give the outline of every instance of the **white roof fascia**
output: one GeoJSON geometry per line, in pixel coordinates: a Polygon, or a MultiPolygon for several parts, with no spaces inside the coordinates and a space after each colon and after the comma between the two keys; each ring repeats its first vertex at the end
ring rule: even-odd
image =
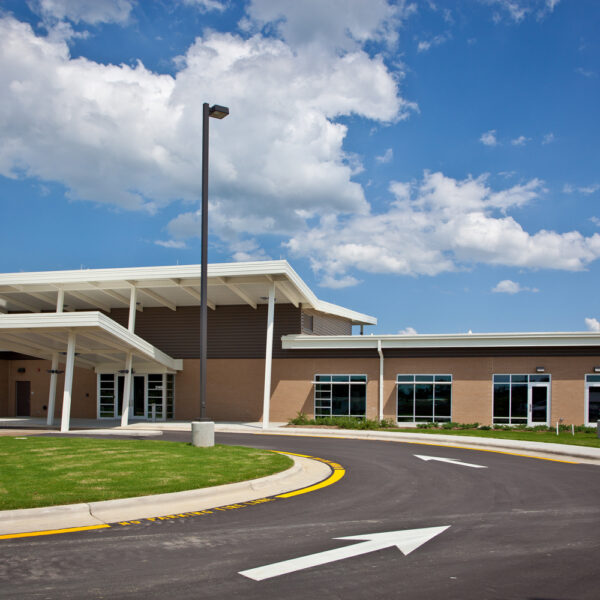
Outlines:
{"type": "MultiPolygon", "coordinates": [[[[68,294],[70,284],[81,290],[80,284],[90,285],[90,291],[95,288],[101,290],[102,284],[119,283],[124,290],[130,287],[129,281],[136,281],[136,287],[143,289],[144,285],[151,285],[152,280],[164,280],[174,287],[178,285],[173,279],[183,280],[200,278],[200,265],[173,265],[167,266],[59,271],[0,274],[0,290],[5,286],[27,285],[30,291],[43,292],[46,286],[62,285],[68,294]]],[[[230,278],[254,276],[270,276],[279,275],[283,277],[297,290],[300,303],[317,311],[351,320],[354,324],[377,325],[377,318],[320,300],[294,270],[286,260],[240,262],[234,263],[214,263],[207,266],[209,285],[211,278],[230,278]]]]}
{"type": "Polygon", "coordinates": [[[80,328],[83,336],[87,328],[97,328],[117,339],[130,349],[138,355],[156,362],[172,370],[182,370],[183,366],[181,359],[175,359],[169,356],[142,338],[130,332],[125,328],[110,318],[97,311],[86,312],[15,314],[6,314],[0,315],[0,331],[5,330],[25,329],[33,332],[37,329],[51,329],[68,328],[76,330],[80,328]]]}
{"type": "Polygon", "coordinates": [[[282,349],[354,349],[377,348],[380,340],[382,349],[391,348],[455,348],[500,347],[544,347],[577,346],[600,346],[600,333],[594,332],[520,332],[514,333],[454,334],[393,335],[334,336],[290,335],[282,336],[282,349]]]}

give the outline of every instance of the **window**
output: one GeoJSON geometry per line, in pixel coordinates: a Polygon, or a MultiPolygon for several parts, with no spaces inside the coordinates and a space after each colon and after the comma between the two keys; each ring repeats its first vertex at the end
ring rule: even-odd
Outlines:
{"type": "Polygon", "coordinates": [[[451,397],[452,375],[397,375],[397,421],[402,422],[446,422],[451,421],[451,397]]]}
{"type": "Polygon", "coordinates": [[[315,387],[315,417],[348,416],[364,417],[366,413],[366,389],[367,375],[315,375],[314,383],[315,387]]]}
{"type": "Polygon", "coordinates": [[[600,375],[586,375],[586,425],[596,425],[600,417],[600,375]]]}
{"type": "MultiPolygon", "coordinates": [[[[529,387],[536,387],[535,384],[546,384],[550,382],[550,375],[546,374],[505,374],[493,376],[493,422],[497,424],[528,424],[529,387]]],[[[534,421],[547,422],[547,396],[543,396],[540,419],[533,418],[534,421]]]]}

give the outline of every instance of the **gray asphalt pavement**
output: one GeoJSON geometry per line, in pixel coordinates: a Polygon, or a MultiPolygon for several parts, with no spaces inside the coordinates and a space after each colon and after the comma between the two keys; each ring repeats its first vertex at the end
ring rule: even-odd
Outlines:
{"type": "MultiPolygon", "coordinates": [[[[150,521],[106,529],[53,536],[0,541],[0,598],[233,598],[350,599],[354,598],[590,600],[598,598],[600,539],[600,469],[595,465],[563,463],[473,450],[364,440],[218,434],[216,442],[276,449],[322,457],[342,464],[347,473],[337,484],[306,494],[192,517],[150,521]],[[395,545],[256,582],[239,572],[362,543],[334,538],[445,526],[450,527],[405,556],[395,545]],[[414,455],[452,459],[484,468],[418,458],[414,455]]],[[[186,433],[165,433],[161,439],[186,439],[186,433]]]]}

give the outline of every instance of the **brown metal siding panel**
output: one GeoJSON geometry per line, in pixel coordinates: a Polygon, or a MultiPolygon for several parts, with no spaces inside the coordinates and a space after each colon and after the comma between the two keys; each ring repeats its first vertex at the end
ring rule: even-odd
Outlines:
{"type": "MultiPolygon", "coordinates": [[[[352,335],[352,324],[350,320],[344,318],[331,315],[327,315],[311,310],[303,310],[303,316],[313,316],[313,327],[310,333],[323,336],[330,335],[352,335]]],[[[308,333],[308,328],[306,332],[308,333]]]]}
{"type": "MultiPolygon", "coordinates": [[[[208,310],[208,358],[264,358],[266,345],[267,305],[259,305],[256,310],[249,306],[218,306],[215,311],[208,310]]],[[[174,358],[199,358],[200,353],[199,334],[199,307],[178,307],[176,311],[165,308],[147,308],[137,313],[135,333],[174,358]]],[[[275,314],[273,356],[277,357],[281,351],[281,336],[301,332],[301,311],[290,304],[275,304],[275,314]]],[[[108,315],[126,328],[128,321],[128,309],[113,309],[108,315]]]]}
{"type": "Polygon", "coordinates": [[[600,347],[594,346],[584,347],[586,346],[576,347],[504,347],[482,348],[454,348],[432,349],[427,348],[415,349],[384,349],[384,357],[395,358],[406,358],[453,357],[509,357],[513,356],[517,357],[536,356],[594,356],[600,354],[600,347]]]}

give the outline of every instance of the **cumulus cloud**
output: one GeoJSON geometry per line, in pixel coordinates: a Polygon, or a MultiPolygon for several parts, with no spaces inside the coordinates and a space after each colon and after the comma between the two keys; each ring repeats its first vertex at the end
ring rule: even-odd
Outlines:
{"type": "Polygon", "coordinates": [[[201,190],[201,99],[230,106],[229,118],[211,123],[211,226],[226,242],[237,243],[241,237],[270,233],[286,235],[304,227],[308,218],[332,214],[369,212],[362,187],[351,179],[361,164],[342,149],[347,127],[335,120],[342,115],[356,115],[376,121],[390,122],[407,117],[414,106],[401,97],[397,79],[380,56],[370,56],[357,41],[380,30],[382,17],[361,29],[357,21],[349,51],[328,54],[315,61],[314,48],[294,50],[284,41],[258,33],[249,37],[211,32],[199,37],[177,62],[176,76],[154,74],[139,63],[135,66],[100,64],[82,57],[73,60],[66,40],[36,35],[30,26],[7,16],[0,21],[0,174],[9,177],[28,177],[63,183],[70,198],[114,205],[123,209],[153,212],[176,200],[191,204],[167,226],[175,240],[199,234],[197,204],[201,190]],[[265,97],[269,102],[269,111],[264,111],[265,97]]]}
{"type": "Polygon", "coordinates": [[[417,330],[410,326],[403,329],[398,332],[398,335],[410,335],[410,336],[418,334],[417,330]]]}
{"type": "Polygon", "coordinates": [[[480,142],[487,146],[496,146],[498,143],[496,135],[496,130],[489,130],[481,135],[479,139],[480,142]]]}
{"type": "Polygon", "coordinates": [[[515,146],[521,146],[525,145],[529,140],[530,142],[530,138],[526,138],[528,137],[521,135],[516,138],[512,140],[511,139],[511,144],[515,146]]]}
{"type": "Polygon", "coordinates": [[[165,241],[161,240],[156,240],[154,243],[157,245],[167,248],[174,249],[183,249],[187,247],[184,241],[168,240],[165,241]]]}
{"type": "Polygon", "coordinates": [[[585,322],[586,326],[589,331],[598,332],[600,332],[600,322],[598,319],[594,318],[585,318],[585,322]]]}
{"type": "Polygon", "coordinates": [[[555,140],[555,135],[551,132],[549,133],[544,135],[542,142],[543,145],[547,145],[554,142],[555,140]]]}
{"type": "Polygon", "coordinates": [[[450,33],[445,33],[443,34],[437,35],[427,40],[422,40],[418,42],[417,47],[417,52],[424,52],[429,50],[433,47],[441,45],[450,39],[450,33]]]}
{"type": "Polygon", "coordinates": [[[374,273],[389,273],[403,275],[435,275],[464,268],[477,263],[532,268],[580,270],[600,256],[600,234],[585,237],[576,231],[561,233],[545,230],[529,233],[511,216],[507,214],[509,210],[522,206],[539,197],[544,191],[542,182],[536,179],[495,192],[487,185],[485,176],[457,180],[440,173],[426,173],[419,184],[393,183],[390,189],[396,197],[386,211],[346,217],[331,215],[321,218],[319,226],[292,236],[287,245],[292,256],[309,258],[316,274],[337,279],[346,276],[354,269],[374,273]]]}
{"type": "Polygon", "coordinates": [[[500,22],[503,16],[507,17],[512,21],[516,23],[521,23],[526,17],[533,16],[539,20],[543,19],[554,11],[554,8],[559,4],[560,0],[480,0],[484,3],[499,9],[501,13],[496,12],[494,15],[494,22],[500,22]]]}
{"type": "Polygon", "coordinates": [[[568,183],[563,185],[563,192],[568,194],[577,193],[575,192],[585,195],[591,195],[600,190],[600,184],[596,183],[584,186],[577,186],[568,183]]]}
{"type": "Polygon", "coordinates": [[[393,157],[393,150],[392,148],[388,148],[384,153],[383,155],[377,156],[376,155],[376,160],[380,163],[389,163],[392,161],[393,157]]]}
{"type": "Polygon", "coordinates": [[[135,0],[30,0],[29,4],[33,10],[39,14],[46,20],[69,20],[75,23],[81,22],[96,25],[102,23],[112,23],[125,24],[129,19],[135,0]]]}
{"type": "Polygon", "coordinates": [[[224,11],[226,7],[225,3],[219,0],[183,0],[184,4],[198,7],[203,12],[211,11],[215,10],[220,12],[224,11]]]}
{"type": "Polygon", "coordinates": [[[522,292],[536,292],[540,291],[536,288],[533,288],[522,286],[518,283],[511,280],[501,280],[493,289],[492,287],[492,292],[496,293],[500,293],[515,294],[522,292]]]}

